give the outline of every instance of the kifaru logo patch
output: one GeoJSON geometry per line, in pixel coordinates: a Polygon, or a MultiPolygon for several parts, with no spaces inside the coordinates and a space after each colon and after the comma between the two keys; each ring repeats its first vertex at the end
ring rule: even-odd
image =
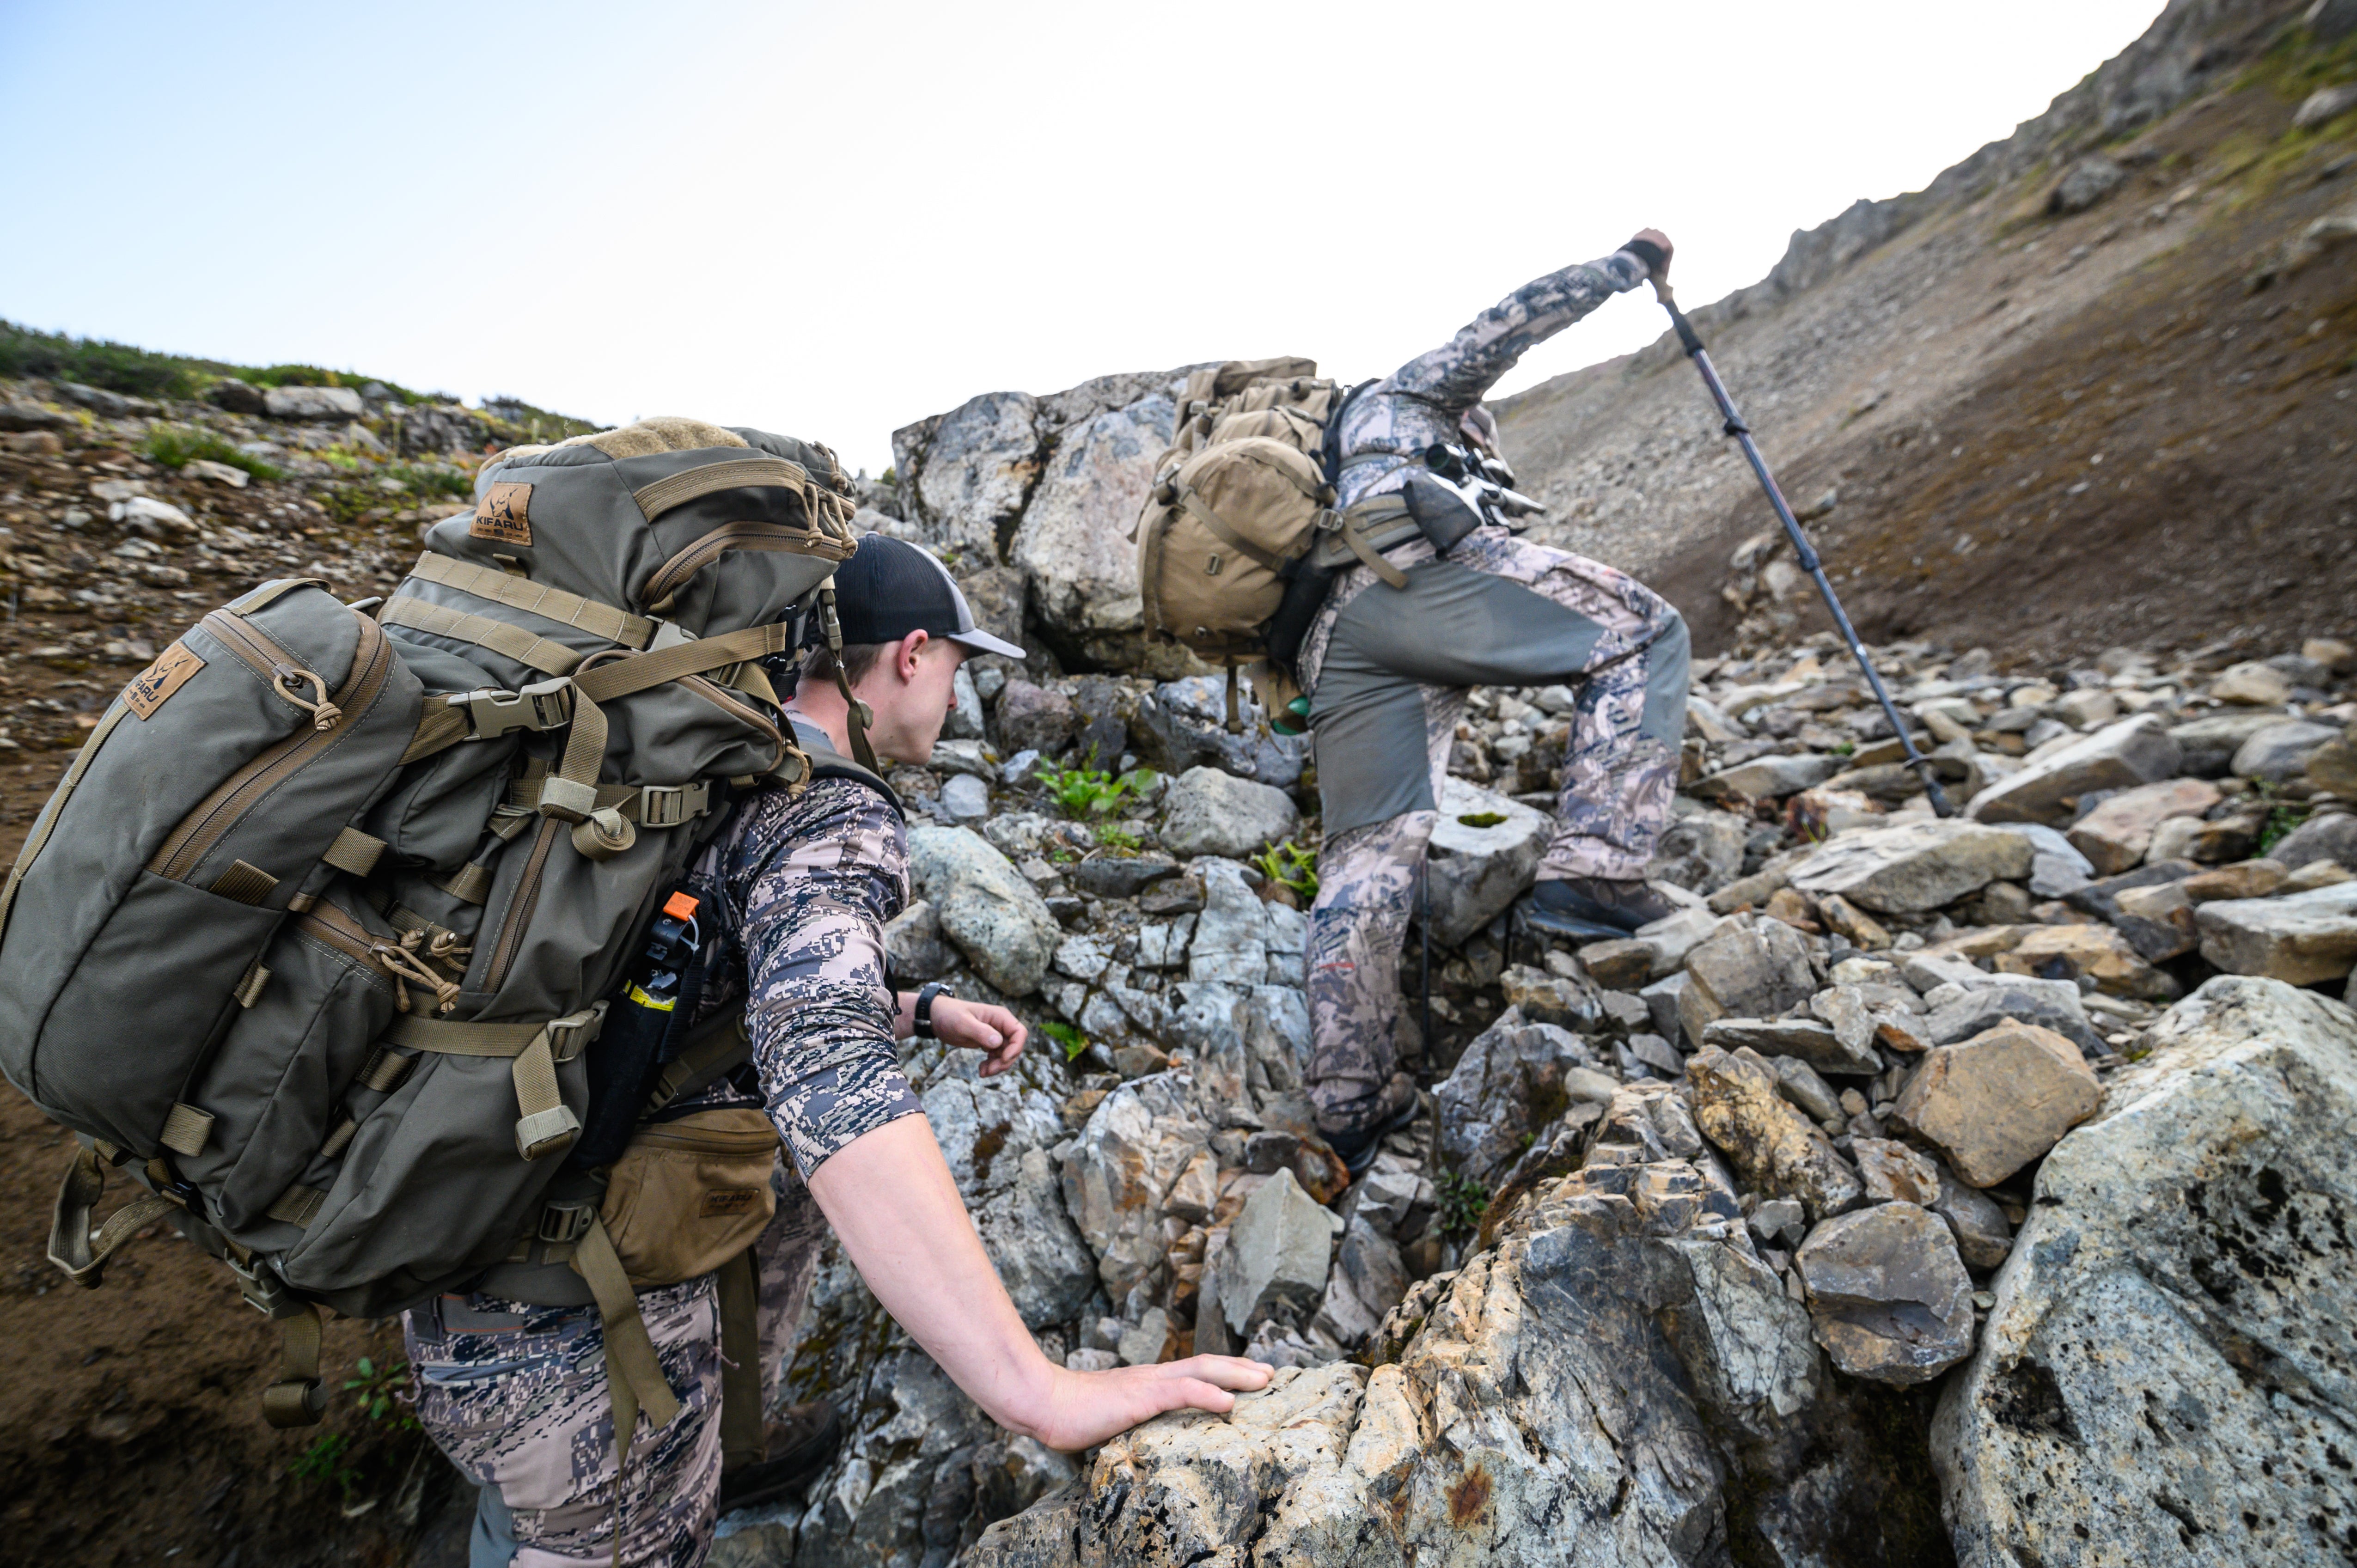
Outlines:
{"type": "Polygon", "coordinates": [[[528,513],[532,485],[524,482],[493,482],[477,507],[469,530],[471,537],[506,543],[528,546],[533,542],[528,513]]]}
{"type": "Polygon", "coordinates": [[[148,718],[207,662],[181,643],[177,641],[165,650],[151,665],[128,682],[122,694],[125,704],[143,721],[148,718]]]}

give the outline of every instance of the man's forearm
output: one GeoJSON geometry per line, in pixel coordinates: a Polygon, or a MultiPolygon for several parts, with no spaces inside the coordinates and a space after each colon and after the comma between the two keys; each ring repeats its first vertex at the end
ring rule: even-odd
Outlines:
{"type": "Polygon", "coordinates": [[[1448,343],[1405,364],[1391,379],[1395,389],[1451,408],[1468,408],[1480,402],[1525,351],[1585,317],[1615,294],[1636,286],[1647,275],[1643,262],[1625,252],[1564,268],[1523,285],[1461,329],[1448,343]]]}
{"type": "Polygon", "coordinates": [[[926,1118],[913,1115],[899,1118],[855,1139],[811,1175],[808,1185],[856,1268],[888,1312],[994,1420],[1013,1430],[1035,1435],[1054,1371],[1026,1329],[983,1248],[926,1118]]]}

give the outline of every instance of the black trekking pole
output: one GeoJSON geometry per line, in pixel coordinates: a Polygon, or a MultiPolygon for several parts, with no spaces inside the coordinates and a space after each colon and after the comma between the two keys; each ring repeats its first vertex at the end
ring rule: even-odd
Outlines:
{"type": "Polygon", "coordinates": [[[1677,305],[1671,287],[1658,276],[1652,281],[1658,298],[1669,315],[1687,356],[1693,360],[1724,419],[1724,432],[1738,443],[1795,551],[1800,564],[1813,579],[1838,630],[1864,674],[1902,747],[1905,764],[1918,773],[1936,816],[1948,819],[1956,813],[1935,776],[1935,763],[1917,750],[1907,726],[1826,576],[1821,560],[1785,499],[1710,360],[1703,342],[1677,305]]]}

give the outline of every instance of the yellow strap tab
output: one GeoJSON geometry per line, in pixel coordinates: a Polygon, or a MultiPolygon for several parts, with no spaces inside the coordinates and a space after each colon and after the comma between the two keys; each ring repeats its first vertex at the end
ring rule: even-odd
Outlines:
{"type": "Polygon", "coordinates": [[[348,826],[340,830],[321,858],[325,864],[356,876],[366,876],[372,871],[387,846],[386,841],[348,826]]]}
{"type": "Polygon", "coordinates": [[[258,957],[250,966],[233,992],[233,996],[241,1007],[250,1010],[258,1003],[267,985],[272,974],[271,970],[261,963],[258,957]]]}
{"type": "Polygon", "coordinates": [[[260,906],[278,883],[278,878],[242,859],[238,859],[212,883],[210,890],[216,895],[252,906],[260,906]]]}
{"type": "Polygon", "coordinates": [[[414,1056],[402,1056],[385,1045],[380,1045],[357,1079],[361,1087],[373,1091],[389,1093],[405,1080],[420,1058],[414,1056]]]}
{"type": "Polygon", "coordinates": [[[654,637],[658,623],[607,604],[533,582],[530,578],[428,552],[413,567],[409,575],[526,611],[635,650],[644,649],[654,637]]]}
{"type": "Polygon", "coordinates": [[[565,1151],[575,1141],[582,1126],[576,1115],[564,1104],[548,1039],[544,1032],[511,1060],[511,1074],[521,1114],[515,1127],[515,1141],[520,1156],[528,1162],[565,1151]]]}
{"type": "Polygon", "coordinates": [[[569,674],[584,656],[570,648],[511,624],[473,615],[412,596],[398,596],[388,601],[378,613],[383,625],[402,626],[486,648],[527,667],[555,675],[569,674]]]}
{"type": "Polygon", "coordinates": [[[174,1102],[157,1141],[163,1147],[186,1156],[193,1157],[202,1154],[216,1119],[212,1114],[183,1102],[174,1102]]]}

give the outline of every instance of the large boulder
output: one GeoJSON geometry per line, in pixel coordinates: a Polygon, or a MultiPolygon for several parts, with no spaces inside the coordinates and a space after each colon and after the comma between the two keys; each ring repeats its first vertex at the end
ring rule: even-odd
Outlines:
{"type": "Polygon", "coordinates": [[[1254,1189],[1228,1230],[1226,1251],[1218,1262],[1219,1302],[1204,1305],[1220,1311],[1231,1334],[1244,1338],[1262,1322],[1276,1315],[1289,1323],[1305,1321],[1318,1309],[1325,1294],[1333,1239],[1332,1216],[1304,1191],[1290,1169],[1279,1169],[1271,1179],[1254,1189]]]}
{"type": "Polygon", "coordinates": [[[1038,891],[1000,852],[974,832],[962,827],[916,826],[909,832],[910,877],[918,896],[931,903],[938,912],[941,931],[964,956],[975,973],[1006,996],[1024,996],[1037,988],[1063,934],[1038,891]]]}
{"type": "Polygon", "coordinates": [[[1727,919],[1685,954],[1687,985],[1677,993],[1677,1013],[1690,1044],[1700,1045],[1706,1026],[1722,1017],[1772,1018],[1811,997],[1818,986],[1806,942],[1791,926],[1766,917],[1727,919]]]}
{"type": "Polygon", "coordinates": [[[1381,1363],[1286,1370],[1223,1418],[1193,1412],[1160,1417],[1107,1443],[1082,1482],[992,1528],[962,1560],[970,1568],[1178,1568],[1182,1564],[1377,1568],[1443,1563],[1609,1567],[1711,1563],[1940,1563],[1947,1546],[1926,1482],[1920,1426],[1902,1396],[1835,1377],[1811,1339],[1807,1315],[1753,1250],[1733,1200],[1685,1160],[1579,1170],[1554,1182],[1461,1271],[1415,1286],[1379,1337],[1381,1363]]]}
{"type": "Polygon", "coordinates": [[[1039,476],[1040,444],[1037,401],[1023,392],[1001,392],[980,394],[952,411],[895,432],[892,439],[900,490],[918,540],[971,564],[987,565],[998,561],[1001,529],[1012,530],[1039,476]]]}
{"type": "Polygon", "coordinates": [[[2012,1568],[2030,1563],[2270,1564],[2344,1561],[2357,1505],[2347,1413],[2357,1402],[2357,1258],[2344,1239],[2357,1227],[2357,1185],[2346,1133],[2357,1121],[2357,1016],[2345,1006],[2273,981],[2219,976],[2171,1010],[2152,1034],[2153,1054],[2113,1080],[2107,1114],[2062,1140],[2041,1166],[2029,1215],[1997,1284],[1978,1354],[1942,1397],[1932,1448],[1964,1568],[2012,1568]]]}
{"type": "Polygon", "coordinates": [[[1079,1134],[1063,1151],[1061,1184],[1066,1210],[1098,1260],[1097,1272],[1114,1306],[1157,1300],[1169,1268],[1162,1220],[1183,1180],[1196,1167],[1212,1165],[1209,1141],[1212,1129],[1197,1110],[1189,1082],[1171,1073],[1159,1073],[1122,1085],[1099,1102],[1079,1134]]]}
{"type": "Polygon", "coordinates": [[[2170,778],[2179,772],[2179,747],[2158,715],[2146,714],[2112,725],[1996,781],[1975,796],[1966,810],[1971,817],[1986,822],[2022,822],[2057,823],[2069,820],[2070,802],[2098,789],[2122,789],[2170,778]]]}
{"type": "Polygon", "coordinates": [[[1239,733],[1225,728],[1225,683],[1221,677],[1196,675],[1163,682],[1138,703],[1130,733],[1143,764],[1176,776],[1202,765],[1285,789],[1299,781],[1309,749],[1307,736],[1276,735],[1261,722],[1266,716],[1249,702],[1249,686],[1239,689],[1239,733]]]}
{"type": "Polygon", "coordinates": [[[1069,638],[1100,663],[1125,639],[1135,642],[1143,630],[1135,544],[1127,537],[1143,504],[1156,457],[1170,443],[1176,407],[1168,394],[1157,394],[1124,406],[1099,412],[1061,431],[1011,542],[1007,557],[1028,575],[1034,609],[1049,628],[1069,638]]]}
{"type": "Polygon", "coordinates": [[[1938,1149],[1961,1178],[1975,1187],[1991,1187],[2046,1153],[2069,1129],[2093,1115],[2102,1103],[2103,1089],[2074,1043],[2049,1029],[2009,1020],[1973,1038],[1932,1050],[1906,1082],[1892,1115],[1895,1125],[1938,1149]]]}
{"type": "Polygon", "coordinates": [[[1178,855],[1242,858],[1295,832],[1300,811],[1285,790],[1206,767],[1192,768],[1171,782],[1166,799],[1167,818],[1160,833],[1164,846],[1178,855]]]}
{"type": "Polygon", "coordinates": [[[1552,1024],[1528,1022],[1511,1007],[1465,1048],[1449,1076],[1435,1090],[1440,1131],[1438,1146],[1445,1161],[1485,1187],[1491,1187],[1547,1123],[1574,1101],[1608,1102],[1616,1086],[1583,1038],[1552,1024]]]}
{"type": "Polygon", "coordinates": [[[1833,1146],[1824,1133],[1779,1092],[1776,1071],[1767,1060],[1747,1048],[1730,1052],[1706,1047],[1688,1060],[1686,1069],[1694,1096],[1693,1117],[1699,1133],[1724,1152],[1746,1184],[1769,1196],[1798,1199],[1813,1219],[1822,1220],[1856,1206],[1864,1191],[1857,1175],[1833,1146]]]}
{"type": "Polygon", "coordinates": [[[2019,880],[2030,874],[2036,847],[2021,835],[1964,819],[1934,820],[1890,827],[1857,830],[1839,835],[1789,870],[1792,886],[1818,897],[1837,895],[1855,905],[1880,913],[1920,913],[1936,909],[1998,880],[2019,880]]]}
{"type": "Polygon", "coordinates": [[[1452,776],[1443,780],[1427,865],[1434,940],[1440,948],[1456,948],[1509,908],[1530,886],[1555,828],[1553,819],[1516,801],[1452,776]]]}
{"type": "Polygon", "coordinates": [[[1796,1251],[1793,1262],[1806,1286],[1814,1334],[1845,1373],[1907,1386],[1928,1381],[1970,1355],[1974,1331],[1972,1284],[1947,1224],[1914,1202],[1892,1201],[1835,1218],[1817,1227],[1796,1251]]]}
{"type": "Polygon", "coordinates": [[[264,410],[270,417],[301,421],[332,421],[358,419],[367,412],[360,392],[352,388],[318,386],[278,386],[269,388],[264,392],[264,410]]]}

